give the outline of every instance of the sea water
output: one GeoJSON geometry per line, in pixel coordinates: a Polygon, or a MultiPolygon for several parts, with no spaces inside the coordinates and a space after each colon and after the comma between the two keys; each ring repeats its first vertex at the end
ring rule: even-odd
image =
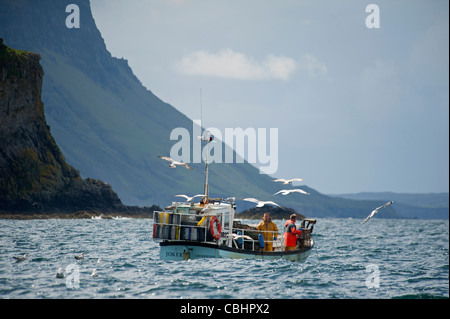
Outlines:
{"type": "MultiPolygon", "coordinates": [[[[449,298],[449,220],[397,220],[373,218],[363,225],[361,219],[318,219],[313,232],[315,247],[305,263],[298,263],[282,260],[271,261],[226,259],[203,259],[183,261],[165,261],[159,259],[159,244],[152,239],[153,220],[149,219],[129,219],[107,220],[103,219],[53,220],[0,220],[0,298],[36,299],[43,298],[139,298],[226,299],[230,298],[267,299],[307,298],[312,299],[345,298],[365,299],[408,298],[449,298]],[[28,259],[18,263],[12,256],[28,254],[28,259]],[[56,274],[59,268],[65,271],[64,278],[57,278],[56,274]],[[73,257],[82,253],[86,254],[83,260],[78,261],[73,257]],[[95,268],[98,276],[90,276],[95,268]]],[[[283,229],[281,221],[276,221],[279,229],[283,229]]],[[[244,219],[243,223],[256,223],[244,219]]]]}

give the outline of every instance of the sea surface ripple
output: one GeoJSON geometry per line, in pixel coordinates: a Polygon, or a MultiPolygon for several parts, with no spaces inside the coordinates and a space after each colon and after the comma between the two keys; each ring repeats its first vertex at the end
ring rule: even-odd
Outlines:
{"type": "MultiPolygon", "coordinates": [[[[313,233],[316,245],[306,263],[296,263],[283,260],[271,261],[223,259],[202,259],[176,262],[159,260],[159,244],[152,239],[152,219],[87,220],[0,220],[0,298],[30,299],[77,298],[131,298],[232,299],[236,298],[255,299],[281,299],[304,298],[317,299],[340,298],[346,299],[449,298],[449,220],[398,220],[374,218],[364,225],[359,219],[319,219],[313,233]],[[13,256],[27,254],[29,259],[17,263],[13,256]],[[66,269],[65,278],[56,278],[58,268],[66,269]],[[73,257],[83,252],[86,257],[79,262],[73,257]],[[90,276],[95,268],[99,276],[90,276]]],[[[283,221],[276,221],[281,230],[283,221]]]]}

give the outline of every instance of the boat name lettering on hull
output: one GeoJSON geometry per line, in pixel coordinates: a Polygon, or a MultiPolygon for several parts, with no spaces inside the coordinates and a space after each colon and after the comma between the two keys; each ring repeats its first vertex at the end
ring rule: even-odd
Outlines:
{"type": "Polygon", "coordinates": [[[181,257],[181,258],[183,257],[183,253],[173,252],[166,252],[166,257],[181,257]]]}

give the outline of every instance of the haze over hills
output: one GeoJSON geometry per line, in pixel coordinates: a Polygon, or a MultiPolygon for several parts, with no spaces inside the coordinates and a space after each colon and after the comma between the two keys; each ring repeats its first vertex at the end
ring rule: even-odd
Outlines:
{"type": "Polygon", "coordinates": [[[382,200],[386,201],[391,200],[395,200],[395,210],[402,216],[406,218],[433,219],[449,219],[449,193],[436,193],[424,194],[404,193],[382,192],[361,192],[363,193],[351,194],[346,194],[332,195],[337,197],[358,200],[382,200]]]}
{"type": "MultiPolygon", "coordinates": [[[[42,99],[45,105],[45,115],[53,136],[69,164],[79,170],[82,176],[100,179],[110,184],[123,203],[129,205],[149,206],[155,204],[163,207],[175,199],[172,195],[179,194],[193,195],[203,192],[204,164],[189,164],[195,169],[187,170],[182,167],[170,169],[167,163],[156,156],[163,155],[168,156],[175,141],[170,139],[171,132],[176,128],[186,128],[194,141],[193,122],[174,107],[164,102],[144,87],[133,73],[126,60],[113,57],[108,51],[92,16],[88,0],[68,1],[64,0],[16,1],[0,0],[0,35],[7,45],[18,49],[36,52],[41,55],[41,63],[45,73],[42,94],[42,99]],[[72,3],[78,4],[80,11],[80,28],[68,28],[65,23],[68,15],[65,8],[72,3]]],[[[209,180],[211,185],[210,196],[221,196],[253,197],[266,200],[273,200],[284,206],[291,207],[306,216],[365,217],[372,209],[380,204],[379,200],[352,200],[327,196],[306,186],[300,186],[312,195],[272,196],[282,187],[265,174],[259,174],[259,170],[250,164],[223,163],[211,165],[209,180]]],[[[382,217],[402,217],[394,208],[388,207],[382,217]]],[[[254,205],[242,202],[241,210],[254,205]]],[[[193,152],[193,141],[190,146],[191,159],[193,152]]]]}

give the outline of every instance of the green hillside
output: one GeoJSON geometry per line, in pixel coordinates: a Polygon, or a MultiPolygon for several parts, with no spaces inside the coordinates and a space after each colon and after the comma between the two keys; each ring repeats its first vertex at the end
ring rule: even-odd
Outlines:
{"type": "MultiPolygon", "coordinates": [[[[92,16],[89,0],[30,0],[16,1],[0,0],[0,35],[9,46],[39,53],[45,74],[43,86],[42,99],[45,105],[45,114],[53,136],[69,164],[77,168],[82,176],[100,179],[111,185],[124,204],[146,206],[154,204],[164,207],[175,199],[172,195],[179,194],[193,195],[203,192],[204,170],[203,164],[193,164],[193,171],[182,168],[170,169],[168,163],[158,158],[159,154],[168,156],[174,142],[169,139],[171,131],[178,127],[186,128],[192,134],[192,121],[174,107],[162,101],[143,86],[133,73],[126,60],[112,57],[108,51],[92,16]],[[68,29],[65,24],[67,5],[74,3],[80,7],[80,29],[68,29]]],[[[273,200],[286,207],[291,207],[305,216],[365,217],[380,201],[358,201],[329,197],[306,187],[311,195],[272,196],[281,187],[269,177],[260,173],[258,169],[247,163],[239,164],[212,164],[210,172],[210,196],[253,197],[266,200],[273,200]]],[[[384,217],[398,217],[392,208],[388,208],[384,217]]],[[[243,202],[242,210],[251,207],[249,203],[243,202]]]]}

